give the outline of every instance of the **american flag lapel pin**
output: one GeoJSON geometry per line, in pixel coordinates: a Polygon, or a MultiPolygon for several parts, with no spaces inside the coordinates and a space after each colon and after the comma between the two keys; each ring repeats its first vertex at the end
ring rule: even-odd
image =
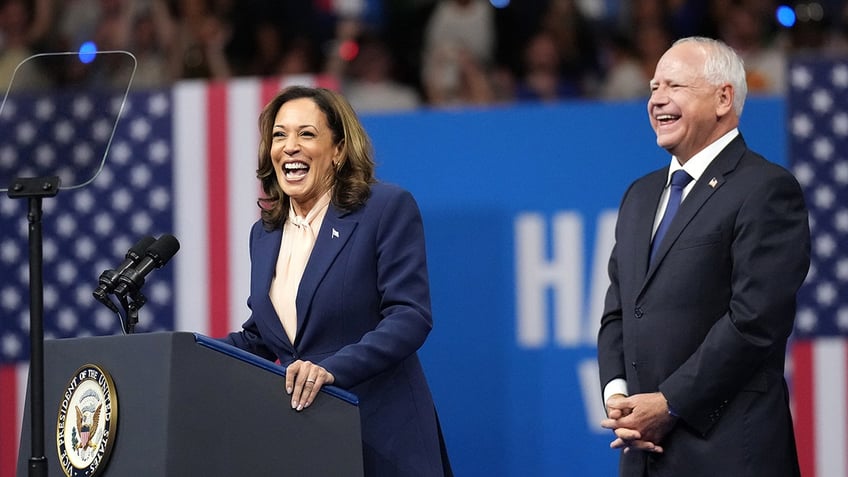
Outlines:
{"type": "Polygon", "coordinates": [[[339,232],[334,228],[333,228],[331,233],[331,237],[334,238],[339,238],[340,236],[339,232]]]}
{"type": "Polygon", "coordinates": [[[712,188],[715,188],[718,182],[716,178],[714,177],[709,181],[708,185],[712,188]]]}

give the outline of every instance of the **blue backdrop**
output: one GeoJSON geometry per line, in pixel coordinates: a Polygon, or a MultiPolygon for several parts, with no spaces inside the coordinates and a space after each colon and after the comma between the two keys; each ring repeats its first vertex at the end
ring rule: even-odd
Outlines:
{"type": "MultiPolygon", "coordinates": [[[[617,453],[607,448],[612,436],[597,425],[602,417],[594,339],[607,280],[605,272],[616,208],[626,187],[636,178],[669,162],[669,156],[656,146],[644,102],[614,104],[574,103],[548,106],[528,105],[480,110],[434,111],[362,117],[375,146],[379,178],[405,186],[417,197],[425,220],[435,327],[421,353],[436,401],[457,476],[615,476],[617,453]]],[[[750,147],[777,163],[786,164],[785,113],[782,99],[749,98],[740,128],[750,147]]]]}

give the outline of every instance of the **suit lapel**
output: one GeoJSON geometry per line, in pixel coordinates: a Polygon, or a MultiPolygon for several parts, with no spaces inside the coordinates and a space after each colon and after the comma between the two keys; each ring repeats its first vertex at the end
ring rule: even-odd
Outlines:
{"type": "Polygon", "coordinates": [[[658,250],[655,258],[649,265],[645,283],[649,281],[659,265],[675,243],[682,232],[691,222],[695,216],[713,194],[717,192],[726,181],[726,176],[735,169],[746,148],[745,142],[740,134],[723,149],[709,165],[681,204],[665,235],[663,242],[658,250]]]}
{"type": "Polygon", "coordinates": [[[275,275],[277,259],[281,247],[282,229],[278,228],[262,234],[253,246],[255,250],[253,253],[255,257],[274,257],[267,260],[258,260],[253,265],[255,282],[252,286],[254,313],[258,316],[268,316],[276,319],[276,325],[269,326],[273,333],[275,339],[293,352],[293,346],[284,330],[272,303],[268,292],[271,286],[271,282],[275,275]]]}
{"type": "Polygon", "coordinates": [[[636,264],[641,264],[639,272],[644,275],[648,269],[651,245],[653,225],[659,201],[663,190],[667,181],[668,173],[668,168],[654,174],[649,180],[646,186],[647,193],[643,194],[636,194],[636,197],[642,196],[636,207],[637,217],[644,218],[636,221],[634,233],[632,253],[636,264]]]}
{"type": "Polygon", "coordinates": [[[295,339],[296,343],[302,334],[313,300],[314,295],[320,282],[324,278],[333,262],[350,238],[358,223],[356,220],[343,219],[348,214],[331,204],[324,218],[313,249],[300,283],[298,290],[296,302],[297,314],[297,334],[295,339]]]}

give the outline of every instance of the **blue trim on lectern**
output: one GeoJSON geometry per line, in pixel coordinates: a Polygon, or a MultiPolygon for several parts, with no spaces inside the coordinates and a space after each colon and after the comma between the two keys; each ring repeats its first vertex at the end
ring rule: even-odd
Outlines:
{"type": "MultiPolygon", "coordinates": [[[[243,350],[223,342],[198,333],[194,333],[195,338],[197,343],[201,345],[228,355],[264,369],[275,374],[285,377],[285,369],[274,363],[243,350]]],[[[359,402],[358,397],[354,394],[337,387],[329,385],[330,386],[322,386],[321,391],[354,405],[358,406],[359,402]]]]}

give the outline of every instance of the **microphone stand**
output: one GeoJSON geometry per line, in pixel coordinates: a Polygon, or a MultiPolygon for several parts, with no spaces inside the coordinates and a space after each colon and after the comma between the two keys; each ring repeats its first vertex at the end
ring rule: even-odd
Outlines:
{"type": "Polygon", "coordinates": [[[146,302],[147,298],[140,290],[134,289],[130,291],[130,301],[124,296],[119,296],[119,300],[125,313],[125,321],[126,334],[133,334],[136,326],[139,320],[139,310],[146,302]]]}
{"type": "Polygon", "coordinates": [[[58,176],[37,178],[16,178],[8,192],[9,198],[27,198],[29,203],[28,219],[29,223],[29,271],[30,293],[30,332],[31,354],[29,371],[31,407],[31,457],[29,461],[28,472],[29,477],[47,477],[47,461],[45,455],[44,414],[44,350],[43,307],[43,241],[41,221],[42,217],[42,198],[57,196],[60,180],[58,176]]]}

